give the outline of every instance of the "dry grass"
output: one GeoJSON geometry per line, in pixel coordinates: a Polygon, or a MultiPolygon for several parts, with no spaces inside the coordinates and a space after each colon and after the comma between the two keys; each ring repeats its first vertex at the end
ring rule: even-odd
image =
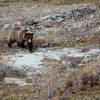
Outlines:
{"type": "Polygon", "coordinates": [[[37,3],[41,3],[54,4],[66,4],[79,3],[86,2],[84,3],[91,2],[98,2],[98,0],[0,0],[0,2],[6,2],[4,3],[11,2],[24,2],[35,3],[33,2],[37,3]]]}

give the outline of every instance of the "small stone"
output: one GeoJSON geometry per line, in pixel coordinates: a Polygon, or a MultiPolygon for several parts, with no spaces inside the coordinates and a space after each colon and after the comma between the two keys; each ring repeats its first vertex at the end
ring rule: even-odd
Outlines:
{"type": "Polygon", "coordinates": [[[61,22],[65,20],[64,19],[59,17],[58,19],[57,17],[57,22],[61,22]]]}
{"type": "Polygon", "coordinates": [[[24,24],[25,25],[31,26],[34,25],[38,24],[40,22],[36,22],[33,20],[26,20],[24,24]]]}
{"type": "Polygon", "coordinates": [[[23,24],[19,21],[16,22],[17,27],[18,25],[22,25],[23,24]]]}
{"type": "Polygon", "coordinates": [[[9,24],[5,24],[4,27],[6,29],[8,29],[12,26],[9,24]]]}
{"type": "Polygon", "coordinates": [[[45,17],[44,16],[43,20],[52,21],[56,20],[55,16],[50,15],[45,17]]]}

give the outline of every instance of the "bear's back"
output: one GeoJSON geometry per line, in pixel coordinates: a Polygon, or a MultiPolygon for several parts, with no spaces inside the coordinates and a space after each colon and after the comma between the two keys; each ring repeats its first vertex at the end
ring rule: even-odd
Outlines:
{"type": "Polygon", "coordinates": [[[11,30],[13,31],[10,31],[8,41],[9,39],[12,40],[17,40],[15,39],[19,36],[21,29],[20,27],[16,27],[11,30]]]}

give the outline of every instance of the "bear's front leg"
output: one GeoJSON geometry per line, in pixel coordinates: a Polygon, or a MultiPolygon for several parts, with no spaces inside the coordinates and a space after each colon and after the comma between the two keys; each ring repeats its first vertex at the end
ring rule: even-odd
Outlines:
{"type": "Polygon", "coordinates": [[[22,48],[25,48],[24,41],[22,42],[17,42],[17,45],[22,48]]]}
{"type": "Polygon", "coordinates": [[[28,47],[30,52],[32,53],[33,51],[33,43],[31,41],[29,44],[28,42],[28,47]]]}

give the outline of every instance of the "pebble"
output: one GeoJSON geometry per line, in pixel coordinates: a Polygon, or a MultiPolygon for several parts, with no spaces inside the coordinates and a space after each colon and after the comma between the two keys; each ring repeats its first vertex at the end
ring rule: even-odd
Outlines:
{"type": "Polygon", "coordinates": [[[8,29],[12,26],[9,24],[5,24],[4,27],[4,29],[8,29]]]}

